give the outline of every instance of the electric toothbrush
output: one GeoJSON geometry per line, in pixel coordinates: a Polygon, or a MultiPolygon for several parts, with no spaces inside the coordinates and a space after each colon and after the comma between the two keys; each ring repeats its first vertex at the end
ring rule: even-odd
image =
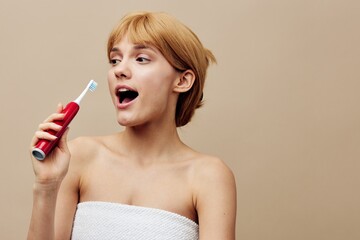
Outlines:
{"type": "Polygon", "coordinates": [[[53,135],[57,137],[55,140],[47,140],[43,139],[39,140],[32,151],[32,155],[38,160],[44,160],[46,157],[53,149],[57,144],[59,140],[65,131],[67,127],[76,115],[80,108],[80,103],[83,98],[88,90],[94,92],[98,84],[93,80],[91,80],[83,91],[77,99],[67,104],[65,108],[63,109],[61,113],[65,114],[63,120],[59,121],[55,121],[53,122],[63,127],[57,132],[50,130],[48,132],[53,135]]]}

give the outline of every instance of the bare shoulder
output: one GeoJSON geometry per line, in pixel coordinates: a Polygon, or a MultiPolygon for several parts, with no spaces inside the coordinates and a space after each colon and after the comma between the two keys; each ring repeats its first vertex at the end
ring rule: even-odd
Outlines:
{"type": "Polygon", "coordinates": [[[200,236],[205,239],[235,239],[236,205],[236,186],[234,174],[224,161],[216,157],[202,155],[195,161],[194,174],[194,191],[195,207],[198,214],[200,229],[200,236]]]}
{"type": "Polygon", "coordinates": [[[106,143],[109,138],[111,138],[111,136],[81,136],[83,137],[78,137],[68,142],[69,149],[71,154],[71,165],[75,166],[79,165],[83,166],[88,164],[98,158],[99,154],[103,154],[102,153],[106,147],[106,143]]]}
{"type": "Polygon", "coordinates": [[[91,155],[95,152],[98,147],[98,145],[101,141],[99,137],[95,137],[81,136],[83,137],[78,137],[68,142],[68,144],[72,157],[78,157],[82,158],[91,155]]]}
{"type": "Polygon", "coordinates": [[[200,154],[196,159],[193,164],[193,175],[194,193],[198,204],[200,204],[209,197],[213,196],[220,194],[224,197],[227,196],[228,198],[236,201],[236,186],[235,177],[232,171],[222,159],[210,155],[200,154]]]}
{"type": "Polygon", "coordinates": [[[101,138],[95,137],[79,137],[73,140],[72,140],[67,143],[71,154],[70,164],[66,175],[61,185],[57,199],[57,205],[55,217],[56,217],[56,230],[59,239],[68,239],[71,234],[71,229],[74,216],[76,211],[76,207],[80,197],[79,193],[82,185],[83,175],[97,156],[99,149],[101,149],[101,138]]]}
{"type": "Polygon", "coordinates": [[[226,184],[235,185],[235,180],[234,175],[232,171],[223,160],[217,157],[204,154],[199,154],[199,155],[193,165],[194,169],[195,179],[200,185],[208,186],[209,181],[215,181],[221,184],[226,184]]]}

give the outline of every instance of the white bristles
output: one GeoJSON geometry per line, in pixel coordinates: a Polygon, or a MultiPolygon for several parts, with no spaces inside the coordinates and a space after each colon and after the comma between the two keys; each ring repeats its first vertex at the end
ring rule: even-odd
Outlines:
{"type": "Polygon", "coordinates": [[[98,84],[96,84],[98,83],[93,80],[91,80],[88,85],[90,86],[88,87],[90,91],[94,92],[96,89],[98,84]]]}
{"type": "Polygon", "coordinates": [[[85,95],[88,90],[92,91],[93,93],[96,89],[98,84],[93,80],[90,80],[90,81],[86,87],[80,95],[74,102],[78,104],[79,106],[80,104],[80,103],[82,99],[85,95]]]}

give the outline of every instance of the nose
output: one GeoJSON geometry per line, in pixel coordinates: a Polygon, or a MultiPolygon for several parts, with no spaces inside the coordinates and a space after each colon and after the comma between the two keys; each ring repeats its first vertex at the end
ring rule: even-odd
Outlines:
{"type": "Polygon", "coordinates": [[[131,77],[131,70],[127,61],[123,59],[122,61],[117,64],[115,68],[114,73],[117,79],[130,79],[131,77]]]}

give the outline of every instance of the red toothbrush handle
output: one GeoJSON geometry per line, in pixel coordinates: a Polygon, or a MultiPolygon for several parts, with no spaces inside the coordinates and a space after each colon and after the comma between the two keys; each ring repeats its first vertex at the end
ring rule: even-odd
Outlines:
{"type": "Polygon", "coordinates": [[[51,134],[56,136],[58,138],[55,140],[51,141],[43,139],[39,140],[35,147],[32,151],[32,155],[37,159],[39,160],[43,160],[52,150],[57,144],[59,140],[65,131],[67,127],[76,115],[80,108],[78,104],[74,102],[69,102],[66,106],[61,113],[64,113],[64,119],[60,121],[54,121],[54,124],[55,123],[62,126],[62,128],[57,132],[56,132],[52,130],[47,131],[51,134]]]}

